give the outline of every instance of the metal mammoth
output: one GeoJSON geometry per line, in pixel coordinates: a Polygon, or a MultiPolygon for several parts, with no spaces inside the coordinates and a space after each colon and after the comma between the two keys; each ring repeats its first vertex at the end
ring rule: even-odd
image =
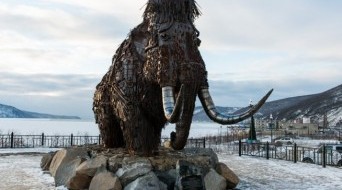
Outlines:
{"type": "Polygon", "coordinates": [[[117,50],[112,60],[112,64],[96,88],[94,96],[93,109],[99,127],[103,142],[106,147],[125,147],[132,153],[150,155],[157,149],[160,143],[161,131],[167,122],[176,124],[176,131],[171,133],[171,145],[175,150],[183,149],[187,141],[191,124],[196,98],[198,96],[207,115],[214,121],[221,124],[233,124],[248,118],[262,106],[273,90],[269,91],[257,104],[244,113],[237,115],[226,115],[218,111],[215,106],[208,90],[207,73],[204,62],[198,48],[200,44],[199,33],[193,23],[200,13],[194,0],[148,0],[143,17],[143,22],[133,29],[117,50]]]}

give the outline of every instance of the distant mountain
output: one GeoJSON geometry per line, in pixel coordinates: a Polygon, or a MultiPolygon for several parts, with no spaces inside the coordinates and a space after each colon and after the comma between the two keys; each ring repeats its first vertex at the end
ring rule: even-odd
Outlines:
{"type": "Polygon", "coordinates": [[[273,117],[279,120],[293,120],[298,118],[309,117],[315,122],[323,121],[324,114],[327,114],[328,121],[331,125],[335,125],[339,120],[342,116],[342,85],[338,86],[324,92],[316,94],[289,98],[268,102],[260,109],[260,116],[263,118],[267,118],[272,113],[273,117]]]}
{"type": "MultiPolygon", "coordinates": [[[[328,120],[330,126],[334,126],[339,120],[342,116],[342,84],[336,87],[321,93],[309,95],[293,97],[278,100],[269,102],[266,102],[263,106],[255,116],[257,118],[261,118],[268,119],[271,113],[274,119],[280,120],[284,120],[288,121],[300,118],[306,117],[310,117],[313,122],[318,122],[323,120],[324,114],[327,114],[328,120]]],[[[195,112],[193,119],[195,121],[211,121],[208,117],[203,116],[204,114],[204,110],[197,107],[197,112],[195,112]]],[[[231,113],[236,114],[246,111],[247,108],[242,108],[218,107],[218,109],[223,110],[227,113],[231,113]]]]}
{"type": "Polygon", "coordinates": [[[18,109],[12,106],[0,104],[0,118],[42,118],[61,119],[80,119],[80,117],[76,116],[69,116],[59,115],[55,115],[40,113],[25,111],[18,109]]]}

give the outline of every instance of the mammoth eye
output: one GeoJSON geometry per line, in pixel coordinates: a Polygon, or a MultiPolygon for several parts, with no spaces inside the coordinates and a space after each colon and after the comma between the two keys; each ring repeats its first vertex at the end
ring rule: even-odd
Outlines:
{"type": "Polygon", "coordinates": [[[160,35],[161,39],[165,41],[169,40],[170,38],[171,40],[171,36],[167,34],[163,33],[161,34],[160,35]]]}

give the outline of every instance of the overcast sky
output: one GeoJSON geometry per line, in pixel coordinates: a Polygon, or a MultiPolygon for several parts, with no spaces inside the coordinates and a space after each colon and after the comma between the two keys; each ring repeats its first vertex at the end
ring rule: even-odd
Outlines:
{"type": "MultiPolygon", "coordinates": [[[[266,0],[197,0],[202,14],[194,23],[201,33],[200,37],[202,41],[200,49],[207,68],[210,87],[216,105],[227,106],[247,106],[250,99],[256,101],[264,95],[269,89],[274,88],[274,92],[270,98],[272,100],[321,92],[341,84],[342,58],[342,0],[284,0],[280,1],[266,0]]],[[[0,0],[0,103],[14,106],[20,109],[54,114],[75,115],[85,118],[92,118],[92,97],[96,85],[107,71],[111,63],[111,59],[116,49],[126,37],[130,30],[141,22],[146,0],[103,0],[99,1],[89,0],[0,0]]]]}

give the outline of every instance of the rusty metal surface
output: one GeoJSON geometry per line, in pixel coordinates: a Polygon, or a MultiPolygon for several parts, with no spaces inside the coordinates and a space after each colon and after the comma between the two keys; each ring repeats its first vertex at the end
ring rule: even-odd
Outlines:
{"type": "Polygon", "coordinates": [[[188,137],[197,94],[203,89],[208,89],[207,74],[204,62],[198,48],[200,44],[199,32],[194,25],[194,21],[200,14],[194,0],[149,0],[146,5],[142,23],[133,29],[117,50],[112,60],[112,64],[96,88],[94,96],[93,109],[99,127],[103,142],[106,147],[125,147],[132,153],[150,155],[158,148],[162,129],[168,121],[176,123],[176,131],[171,134],[171,146],[175,149],[183,149],[188,137]],[[180,100],[178,104],[169,105],[174,102],[172,96],[180,100]],[[163,100],[166,108],[166,114],[163,109],[163,100]],[[162,93],[162,88],[166,89],[166,93],[162,93]],[[182,85],[182,94],[180,91],[182,85]]]}

